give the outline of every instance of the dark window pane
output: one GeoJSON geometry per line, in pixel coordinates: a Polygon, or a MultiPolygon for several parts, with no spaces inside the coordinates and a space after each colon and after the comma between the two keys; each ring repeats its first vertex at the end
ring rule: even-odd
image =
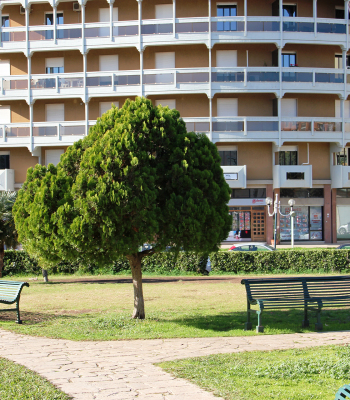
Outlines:
{"type": "Polygon", "coordinates": [[[224,166],[236,166],[237,164],[237,151],[219,151],[219,154],[221,158],[221,165],[224,166]]]}
{"type": "Polygon", "coordinates": [[[283,16],[286,17],[296,17],[296,5],[283,5],[283,16]]]}
{"type": "Polygon", "coordinates": [[[3,16],[2,19],[2,27],[10,27],[9,18],[9,16],[3,16]]]}
{"type": "Polygon", "coordinates": [[[280,197],[283,198],[323,198],[324,196],[324,191],[322,188],[308,189],[294,189],[282,188],[280,191],[280,197]]]}
{"type": "Polygon", "coordinates": [[[287,180],[304,180],[305,178],[305,174],[301,172],[287,172],[287,180]]]}
{"type": "Polygon", "coordinates": [[[1,171],[3,169],[8,169],[10,168],[9,163],[9,155],[0,155],[0,167],[1,171]]]}

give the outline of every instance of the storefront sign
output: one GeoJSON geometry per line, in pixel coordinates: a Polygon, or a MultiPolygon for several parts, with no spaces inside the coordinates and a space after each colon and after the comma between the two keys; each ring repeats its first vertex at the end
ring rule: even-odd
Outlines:
{"type": "Polygon", "coordinates": [[[236,173],[232,173],[234,174],[224,174],[225,181],[226,180],[238,180],[238,174],[236,173]]]}
{"type": "Polygon", "coordinates": [[[266,204],[265,199],[239,199],[235,198],[237,199],[231,199],[229,202],[229,206],[265,206],[266,204]]]}

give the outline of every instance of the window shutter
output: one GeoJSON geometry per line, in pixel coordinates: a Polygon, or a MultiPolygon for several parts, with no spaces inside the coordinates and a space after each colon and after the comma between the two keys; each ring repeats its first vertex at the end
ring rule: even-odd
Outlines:
{"type": "Polygon", "coordinates": [[[49,122],[56,122],[63,121],[65,120],[64,111],[64,104],[47,104],[46,107],[46,121],[49,122]]]}
{"type": "Polygon", "coordinates": [[[113,103],[116,107],[120,108],[119,107],[119,102],[117,101],[118,102],[113,101],[115,102],[101,102],[99,103],[100,111],[100,116],[101,116],[110,109],[111,109],[113,103]]]}
{"type": "Polygon", "coordinates": [[[284,117],[296,117],[297,115],[297,99],[282,99],[281,102],[281,116],[284,117]]]}
{"type": "Polygon", "coordinates": [[[216,52],[216,66],[219,67],[237,67],[237,51],[235,50],[219,50],[217,51],[216,52]]]}
{"type": "Polygon", "coordinates": [[[158,69],[175,68],[175,52],[158,52],[160,53],[155,53],[155,68],[158,69]]]}
{"type": "Polygon", "coordinates": [[[238,116],[238,99],[236,98],[218,98],[217,101],[217,116],[220,117],[234,117],[238,116]]]}
{"type": "Polygon", "coordinates": [[[0,105],[0,124],[6,124],[11,123],[11,107],[6,105],[2,105],[1,107],[0,105]]]}
{"type": "Polygon", "coordinates": [[[46,58],[45,60],[46,68],[59,68],[64,67],[64,58],[62,57],[58,58],[46,58]]]}
{"type": "MultiPolygon", "coordinates": [[[[108,8],[100,8],[99,11],[99,22],[110,22],[110,9],[108,8]]],[[[116,7],[114,8],[113,9],[113,21],[118,21],[118,8],[116,7]]]]}
{"type": "Polygon", "coordinates": [[[113,71],[117,71],[119,68],[119,62],[118,55],[101,55],[99,58],[99,63],[100,71],[104,71],[106,72],[113,71]]]}
{"type": "Polygon", "coordinates": [[[0,63],[0,76],[2,77],[6,76],[10,76],[11,75],[10,68],[10,61],[8,60],[1,60],[0,63]]]}
{"type": "Polygon", "coordinates": [[[169,18],[173,18],[173,5],[171,4],[161,4],[155,6],[155,11],[156,19],[162,19],[169,18]]]}
{"type": "Polygon", "coordinates": [[[175,109],[176,107],[176,100],[174,99],[165,99],[163,100],[156,100],[155,102],[156,106],[161,105],[164,107],[168,106],[170,110],[171,109],[175,109]]]}
{"type": "Polygon", "coordinates": [[[60,157],[64,152],[64,150],[62,149],[57,149],[53,150],[46,150],[45,153],[45,163],[47,167],[50,163],[56,166],[59,162],[60,161],[60,157]]]}

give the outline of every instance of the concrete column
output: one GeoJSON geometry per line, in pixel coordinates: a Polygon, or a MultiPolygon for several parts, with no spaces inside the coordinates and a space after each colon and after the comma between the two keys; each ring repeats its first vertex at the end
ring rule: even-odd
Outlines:
{"type": "Polygon", "coordinates": [[[83,2],[81,5],[81,9],[82,27],[82,52],[85,53],[85,20],[85,5],[83,2]]]}
{"type": "Polygon", "coordinates": [[[137,0],[138,4],[138,18],[139,42],[139,50],[141,53],[142,49],[142,36],[141,32],[142,24],[142,0],[137,0]]]}
{"type": "Polygon", "coordinates": [[[173,0],[173,37],[176,37],[176,0],[173,0]]]}
{"type": "MultiPolygon", "coordinates": [[[[271,217],[268,215],[267,206],[266,207],[266,223],[265,227],[266,237],[266,243],[270,245],[273,238],[273,232],[274,228],[273,223],[273,217],[271,217]]],[[[268,184],[266,188],[266,197],[270,197],[273,198],[273,186],[272,184],[268,184]]]]}
{"type": "Polygon", "coordinates": [[[33,103],[31,103],[29,104],[30,118],[30,152],[34,151],[33,150],[33,103]]]}
{"type": "Polygon", "coordinates": [[[86,131],[86,135],[88,135],[89,131],[89,104],[86,100],[85,105],[85,117],[86,131]]]}
{"type": "Polygon", "coordinates": [[[213,139],[213,122],[212,101],[213,101],[212,97],[209,97],[209,115],[210,113],[209,120],[210,125],[209,130],[210,128],[209,134],[209,138],[212,143],[213,139]]]}
{"type": "Polygon", "coordinates": [[[57,7],[55,4],[53,7],[53,34],[54,44],[57,44],[57,7]]]}
{"type": "Polygon", "coordinates": [[[143,97],[143,50],[140,50],[140,96],[143,97]]]}
{"type": "Polygon", "coordinates": [[[112,2],[111,1],[109,5],[110,7],[110,40],[113,41],[113,9],[114,3],[112,2]]]}
{"type": "Polygon", "coordinates": [[[337,189],[331,189],[331,216],[332,236],[332,243],[337,243],[337,228],[336,224],[337,222],[337,218],[336,209],[337,203],[336,198],[337,200],[336,193],[337,189]]]}
{"type": "Polygon", "coordinates": [[[324,239],[326,243],[332,243],[332,217],[331,219],[332,211],[331,185],[329,184],[325,184],[324,187],[324,200],[323,217],[324,235],[324,239]]]}

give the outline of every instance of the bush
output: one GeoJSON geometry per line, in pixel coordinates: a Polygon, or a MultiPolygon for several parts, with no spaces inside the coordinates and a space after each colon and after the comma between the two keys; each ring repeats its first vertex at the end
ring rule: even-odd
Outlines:
{"type": "MultiPolygon", "coordinates": [[[[210,254],[212,272],[218,273],[253,274],[280,273],[305,273],[309,272],[320,273],[350,273],[348,258],[349,254],[348,250],[321,249],[319,250],[305,250],[262,252],[219,252],[210,254]]],[[[181,252],[177,255],[171,252],[163,252],[144,258],[142,263],[144,272],[159,274],[178,274],[185,273],[204,274],[206,266],[208,254],[201,254],[186,252],[181,252]]],[[[100,268],[93,263],[86,265],[79,261],[73,262],[63,261],[49,272],[58,274],[73,274],[77,272],[91,274],[114,274],[131,271],[127,259],[119,258],[112,265],[100,268]]],[[[31,259],[25,251],[14,251],[10,250],[5,252],[3,275],[41,275],[41,269],[35,260],[31,259]]]]}

